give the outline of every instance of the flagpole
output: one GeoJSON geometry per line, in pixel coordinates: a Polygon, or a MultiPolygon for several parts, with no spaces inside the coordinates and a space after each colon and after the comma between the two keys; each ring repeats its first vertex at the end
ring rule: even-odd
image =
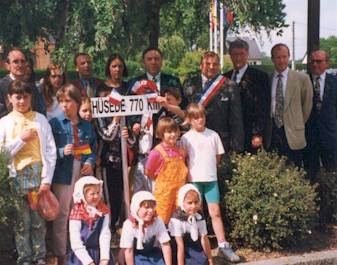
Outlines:
{"type": "Polygon", "coordinates": [[[210,0],[209,15],[209,50],[212,51],[213,51],[213,7],[212,9],[213,1],[215,0],[210,0]]]}
{"type": "Polygon", "coordinates": [[[218,53],[218,40],[217,36],[218,38],[217,31],[217,11],[218,5],[217,0],[214,0],[214,15],[213,13],[214,17],[214,52],[217,53],[218,53]]]}
{"type": "Polygon", "coordinates": [[[220,61],[221,69],[223,69],[224,63],[224,33],[223,29],[224,25],[224,13],[223,4],[224,3],[220,2],[220,61]]]}

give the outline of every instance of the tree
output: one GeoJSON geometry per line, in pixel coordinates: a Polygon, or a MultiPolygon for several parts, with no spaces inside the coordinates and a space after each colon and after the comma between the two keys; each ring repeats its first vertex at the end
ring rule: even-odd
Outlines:
{"type": "Polygon", "coordinates": [[[330,61],[336,63],[337,61],[337,37],[335,36],[331,36],[327,38],[320,38],[320,49],[327,51],[330,55],[330,61]]]}
{"type": "MultiPolygon", "coordinates": [[[[170,4],[167,9],[162,10],[162,23],[161,31],[163,35],[167,34],[170,35],[174,32],[183,36],[190,48],[200,47],[207,49],[208,45],[209,19],[208,15],[209,5],[209,1],[185,0],[177,0],[170,4]]],[[[226,8],[234,11],[234,21],[230,28],[225,26],[225,37],[228,30],[234,31],[238,31],[244,28],[249,28],[253,31],[259,33],[263,30],[268,34],[273,30],[277,30],[277,34],[282,34],[283,32],[282,28],[286,26],[285,21],[285,14],[283,10],[285,6],[282,2],[282,0],[265,0],[261,1],[239,0],[224,0],[223,3],[226,8]]]]}

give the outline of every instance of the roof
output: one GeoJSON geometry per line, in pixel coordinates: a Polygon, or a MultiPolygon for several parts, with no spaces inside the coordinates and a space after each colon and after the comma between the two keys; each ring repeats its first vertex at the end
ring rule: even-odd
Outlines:
{"type": "Polygon", "coordinates": [[[249,46],[249,53],[248,60],[260,60],[262,59],[262,55],[259,47],[255,38],[244,36],[240,37],[228,36],[226,41],[229,42],[231,42],[237,39],[241,39],[247,42],[249,46]]]}

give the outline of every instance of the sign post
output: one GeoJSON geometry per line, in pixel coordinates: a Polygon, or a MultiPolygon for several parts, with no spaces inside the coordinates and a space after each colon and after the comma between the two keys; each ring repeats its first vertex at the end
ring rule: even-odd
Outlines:
{"type": "MultiPolygon", "coordinates": [[[[125,125],[125,116],[146,114],[151,113],[156,113],[160,110],[161,106],[158,102],[150,102],[149,98],[153,98],[153,95],[149,94],[144,95],[126,96],[122,96],[119,104],[111,104],[109,101],[109,97],[99,97],[91,98],[91,106],[92,114],[93,118],[121,116],[120,124],[120,128],[121,132],[125,125]]],[[[130,196],[128,171],[127,158],[127,145],[126,140],[121,136],[122,161],[123,181],[125,208],[126,214],[128,214],[130,210],[130,196]]]]}

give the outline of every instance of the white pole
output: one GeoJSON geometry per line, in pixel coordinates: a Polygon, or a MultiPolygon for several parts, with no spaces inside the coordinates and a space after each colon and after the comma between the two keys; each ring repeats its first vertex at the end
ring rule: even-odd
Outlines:
{"type": "Polygon", "coordinates": [[[296,70],[295,67],[296,69],[295,60],[295,21],[293,21],[292,26],[292,70],[296,70]]]}
{"type": "Polygon", "coordinates": [[[220,61],[221,69],[223,68],[224,64],[224,33],[223,29],[224,21],[224,14],[223,3],[220,2],[220,35],[220,61]]]}
{"type": "Polygon", "coordinates": [[[212,3],[212,0],[210,2],[209,17],[209,36],[210,34],[209,39],[209,50],[212,51],[213,51],[213,36],[212,21],[213,18],[211,17],[213,16],[211,7],[212,3]]]}
{"type": "Polygon", "coordinates": [[[215,23],[214,28],[214,52],[217,53],[218,53],[218,40],[217,35],[218,37],[217,32],[217,9],[218,7],[217,2],[219,1],[215,0],[214,1],[214,19],[215,23]]]}
{"type": "MultiPolygon", "coordinates": [[[[130,199],[129,180],[128,172],[127,155],[127,146],[126,139],[123,137],[121,137],[122,160],[123,180],[124,198],[126,217],[129,215],[130,211],[130,199]]],[[[123,117],[121,117],[120,124],[120,131],[122,131],[125,126],[125,116],[123,117]]]]}

